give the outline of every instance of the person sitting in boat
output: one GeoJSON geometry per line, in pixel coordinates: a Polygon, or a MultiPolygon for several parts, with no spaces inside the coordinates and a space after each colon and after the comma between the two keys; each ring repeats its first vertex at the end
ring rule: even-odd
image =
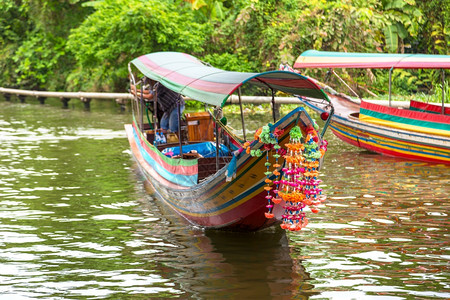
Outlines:
{"type": "MultiPolygon", "coordinates": [[[[183,97],[179,94],[167,88],[163,85],[158,82],[156,82],[151,89],[150,85],[146,85],[143,90],[143,97],[145,101],[149,101],[153,100],[154,94],[157,93],[157,99],[158,107],[157,116],[160,121],[160,125],[161,129],[166,130],[173,132],[177,132],[179,124],[178,123],[178,118],[177,103],[180,102],[180,114],[184,111],[185,103],[183,97]]],[[[134,96],[136,88],[134,85],[131,85],[130,91],[134,96]]],[[[154,114],[153,107],[149,106],[151,112],[154,114]]],[[[136,94],[140,95],[140,91],[138,89],[136,94]]]]}
{"type": "Polygon", "coordinates": [[[149,98],[151,100],[156,92],[157,98],[158,109],[162,111],[163,114],[160,120],[160,127],[164,130],[168,130],[171,132],[178,132],[179,122],[177,105],[179,102],[180,108],[180,114],[184,111],[185,103],[183,98],[180,94],[173,91],[167,88],[163,85],[158,82],[153,86],[153,90],[149,98]]]}

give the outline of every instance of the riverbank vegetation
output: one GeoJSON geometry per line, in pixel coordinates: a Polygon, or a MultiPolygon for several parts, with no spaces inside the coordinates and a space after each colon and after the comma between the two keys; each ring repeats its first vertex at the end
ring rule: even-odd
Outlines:
{"type": "MultiPolygon", "coordinates": [[[[104,0],[94,1],[70,0],[66,1],[48,0],[0,0],[0,86],[27,89],[69,91],[103,91],[124,92],[127,87],[127,63],[139,55],[157,51],[179,51],[189,53],[219,68],[240,71],[261,71],[277,69],[280,63],[292,64],[303,51],[310,49],[336,51],[449,54],[450,46],[450,1],[444,0],[279,0],[104,0]]],[[[395,70],[394,75],[394,93],[401,94],[438,89],[440,70],[413,71],[395,70]]],[[[384,70],[367,70],[353,71],[348,70],[340,73],[362,92],[368,89],[377,93],[385,93],[389,73],[384,70]]],[[[309,71],[308,75],[322,79],[324,74],[319,71],[309,71]]]]}

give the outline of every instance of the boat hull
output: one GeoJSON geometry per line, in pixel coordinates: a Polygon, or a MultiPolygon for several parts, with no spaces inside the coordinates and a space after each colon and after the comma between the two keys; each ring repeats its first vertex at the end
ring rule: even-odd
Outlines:
{"type": "MultiPolygon", "coordinates": [[[[282,211],[279,207],[274,210],[275,218],[269,220],[265,216],[267,201],[264,197],[268,194],[264,189],[266,176],[264,174],[266,170],[266,155],[252,157],[244,151],[236,158],[236,176],[230,181],[226,180],[226,166],[197,184],[190,186],[184,186],[173,182],[162,176],[162,172],[158,172],[145,152],[152,151],[143,134],[138,131],[136,126],[129,124],[125,126],[133,155],[146,179],[155,192],[156,196],[192,224],[200,227],[241,231],[255,231],[280,222],[282,211]]],[[[312,121],[304,109],[298,108],[276,123],[276,127],[285,129],[284,133],[279,139],[279,143],[282,147],[289,140],[289,131],[293,126],[298,125],[304,130],[312,121]]],[[[262,149],[263,145],[255,141],[252,145],[252,149],[262,149]]],[[[269,162],[275,163],[274,158],[270,157],[269,162]]]]}
{"type": "MultiPolygon", "coordinates": [[[[357,147],[373,152],[388,156],[397,157],[410,160],[421,161],[436,163],[450,164],[450,138],[445,136],[427,134],[398,129],[386,126],[378,125],[360,121],[357,116],[359,109],[359,105],[352,103],[348,100],[343,98],[330,95],[330,99],[335,107],[336,111],[331,121],[330,126],[333,133],[339,138],[345,142],[357,147]]],[[[319,113],[323,112],[324,108],[306,101],[304,103],[319,113]]]]}
{"type": "Polygon", "coordinates": [[[416,160],[429,162],[450,164],[450,148],[444,145],[449,143],[443,138],[438,140],[412,134],[406,134],[393,130],[375,128],[361,122],[354,122],[342,120],[332,120],[330,127],[333,133],[342,140],[350,144],[370,151],[389,156],[402,158],[410,160],[416,160]]]}

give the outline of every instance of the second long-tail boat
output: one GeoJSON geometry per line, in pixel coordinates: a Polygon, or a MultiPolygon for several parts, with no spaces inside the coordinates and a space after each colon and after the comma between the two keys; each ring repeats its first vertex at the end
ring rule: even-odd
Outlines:
{"type": "MultiPolygon", "coordinates": [[[[444,105],[447,96],[443,91],[442,101],[440,105],[411,100],[407,108],[394,107],[395,102],[391,100],[391,84],[392,70],[396,68],[411,69],[442,69],[443,85],[445,84],[444,70],[450,68],[450,55],[398,54],[345,53],[308,50],[301,54],[295,62],[294,68],[302,71],[309,68],[323,68],[330,69],[335,75],[334,68],[379,68],[389,69],[389,100],[386,101],[386,105],[381,105],[339,93],[324,85],[321,86],[326,90],[335,111],[330,127],[333,133],[342,140],[352,145],[374,152],[389,156],[400,157],[405,159],[437,163],[450,164],[450,107],[444,105]]],[[[330,110],[327,106],[303,96],[304,103],[320,113],[325,113],[330,110]]]]}

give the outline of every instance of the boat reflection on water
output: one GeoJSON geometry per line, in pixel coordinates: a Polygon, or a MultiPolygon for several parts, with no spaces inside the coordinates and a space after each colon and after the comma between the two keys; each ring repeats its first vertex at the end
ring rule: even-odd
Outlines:
{"type": "Polygon", "coordinates": [[[282,230],[276,228],[250,234],[237,234],[229,232],[207,232],[204,236],[200,237],[195,245],[204,258],[206,262],[210,262],[213,269],[203,286],[197,287],[201,295],[213,295],[219,299],[227,298],[232,299],[279,299],[308,298],[313,292],[313,286],[307,282],[311,279],[300,260],[296,261],[292,259],[286,233],[282,230]]]}
{"type": "Polygon", "coordinates": [[[302,259],[292,259],[291,251],[285,231],[277,226],[256,232],[248,233],[211,230],[206,231],[189,225],[183,218],[177,215],[169,208],[155,201],[156,207],[149,208],[152,204],[151,199],[149,204],[142,204],[162,216],[161,220],[151,228],[140,229],[143,239],[160,240],[164,250],[153,254],[150,259],[156,272],[162,272],[161,276],[173,282],[175,290],[183,297],[198,299],[307,299],[316,293],[313,285],[309,283],[312,279],[302,264],[302,259]]]}

